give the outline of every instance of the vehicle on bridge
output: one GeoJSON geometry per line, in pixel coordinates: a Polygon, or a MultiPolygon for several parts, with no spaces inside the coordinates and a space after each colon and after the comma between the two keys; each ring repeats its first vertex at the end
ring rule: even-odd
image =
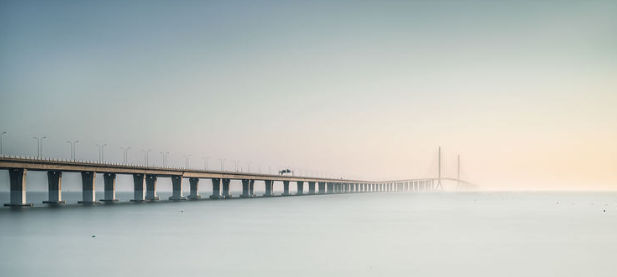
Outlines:
{"type": "Polygon", "coordinates": [[[282,175],[289,174],[293,175],[293,171],[292,171],[289,169],[284,169],[278,172],[280,173],[278,174],[282,175]]]}

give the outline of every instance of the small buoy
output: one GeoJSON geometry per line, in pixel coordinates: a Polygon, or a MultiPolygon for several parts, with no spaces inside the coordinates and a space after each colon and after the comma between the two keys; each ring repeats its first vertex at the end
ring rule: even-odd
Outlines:
{"type": "Polygon", "coordinates": [[[606,210],[602,211],[605,212],[606,212],[606,210]]]}
{"type": "Polygon", "coordinates": [[[185,211],[180,211],[183,213],[185,211]]]}
{"type": "Polygon", "coordinates": [[[94,238],[97,236],[93,235],[91,236],[94,238]]]}

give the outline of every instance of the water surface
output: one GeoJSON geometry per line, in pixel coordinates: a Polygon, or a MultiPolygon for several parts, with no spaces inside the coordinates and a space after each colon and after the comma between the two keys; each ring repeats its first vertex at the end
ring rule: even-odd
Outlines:
{"type": "Polygon", "coordinates": [[[617,264],[613,262],[617,254],[617,193],[380,193],[313,196],[144,204],[103,205],[94,207],[70,205],[59,208],[0,209],[0,276],[126,276],[130,274],[141,276],[452,276],[617,276],[617,264]]]}

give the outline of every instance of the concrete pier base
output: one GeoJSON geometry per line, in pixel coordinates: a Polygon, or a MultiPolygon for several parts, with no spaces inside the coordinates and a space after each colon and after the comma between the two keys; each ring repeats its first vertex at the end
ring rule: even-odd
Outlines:
{"type": "Polygon", "coordinates": [[[297,190],[296,195],[302,195],[304,194],[303,190],[304,192],[304,182],[302,181],[298,181],[296,182],[297,184],[297,190]]]}
{"type": "Polygon", "coordinates": [[[66,201],[62,200],[61,188],[62,178],[62,171],[47,171],[48,181],[48,200],[42,203],[52,205],[57,205],[66,204],[66,201]]]}
{"type": "Polygon", "coordinates": [[[82,182],[82,201],[78,201],[79,204],[91,205],[94,204],[99,204],[101,203],[95,200],[95,188],[96,172],[90,171],[81,172],[82,182]]]}
{"type": "Polygon", "coordinates": [[[324,182],[319,182],[318,185],[318,193],[321,194],[325,194],[326,192],[326,183],[324,182]]]}
{"type": "Polygon", "coordinates": [[[222,197],[226,199],[232,198],[232,196],[230,193],[230,184],[231,180],[229,179],[222,179],[223,190],[222,197]]]}
{"type": "Polygon", "coordinates": [[[133,199],[129,200],[132,202],[141,202],[145,201],[145,189],[144,191],[145,185],[144,186],[145,179],[145,175],[143,174],[133,174],[134,188],[134,195],[133,199]]]}
{"type": "Polygon", "coordinates": [[[156,201],[160,200],[156,193],[157,176],[148,174],[145,179],[146,179],[146,195],[145,199],[148,201],[156,201]]]}
{"type": "Polygon", "coordinates": [[[254,193],[254,186],[255,180],[250,180],[249,185],[249,195],[252,197],[256,197],[256,195],[254,193]]]}
{"type": "Polygon", "coordinates": [[[32,203],[26,203],[26,181],[27,169],[9,169],[10,185],[10,203],[3,204],[4,206],[15,207],[19,207],[32,206],[32,203]]]}
{"type": "Polygon", "coordinates": [[[263,196],[266,197],[270,197],[274,196],[273,191],[273,181],[271,180],[265,180],[265,192],[263,196]]]}
{"type": "Polygon", "coordinates": [[[221,179],[217,178],[213,178],[212,181],[212,190],[213,194],[209,197],[212,199],[219,199],[221,198],[220,187],[221,183],[221,179]]]}
{"type": "Polygon", "coordinates": [[[308,182],[308,194],[312,195],[316,193],[315,188],[315,182],[308,182]]]}
{"type": "Polygon", "coordinates": [[[104,176],[104,190],[105,188],[104,195],[105,193],[104,198],[99,201],[106,203],[114,203],[119,201],[116,198],[116,192],[115,188],[116,174],[114,173],[105,173],[104,176]]]}
{"type": "Polygon", "coordinates": [[[289,181],[283,181],[284,189],[284,191],[282,195],[285,196],[290,196],[289,189],[289,181]]]}
{"type": "Polygon", "coordinates": [[[198,194],[198,188],[199,178],[189,178],[190,188],[190,193],[188,197],[186,197],[190,200],[196,200],[201,199],[201,195],[198,194]]]}
{"type": "Polygon", "coordinates": [[[247,179],[243,179],[242,181],[241,179],[242,185],[242,194],[239,196],[242,198],[248,198],[252,197],[252,195],[250,191],[251,184],[251,180],[247,179]]]}
{"type": "Polygon", "coordinates": [[[182,176],[173,176],[171,177],[172,185],[172,196],[167,199],[171,200],[175,200],[173,201],[182,200],[187,200],[187,198],[182,195],[182,176]]]}

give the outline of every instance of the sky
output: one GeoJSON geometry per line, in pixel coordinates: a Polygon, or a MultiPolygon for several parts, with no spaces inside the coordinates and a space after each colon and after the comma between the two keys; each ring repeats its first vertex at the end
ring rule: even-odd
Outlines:
{"type": "Polygon", "coordinates": [[[437,176],[437,148],[442,146],[443,176],[456,176],[456,157],[460,154],[462,177],[485,189],[528,190],[617,190],[617,12],[617,1],[112,1],[0,1],[0,132],[8,132],[3,137],[4,155],[37,156],[37,137],[45,136],[43,156],[70,159],[69,141],[77,140],[77,160],[98,160],[98,144],[105,144],[105,161],[122,162],[122,147],[130,146],[129,163],[144,163],[143,150],[150,149],[149,164],[162,165],[162,152],[170,152],[168,165],[184,167],[188,153],[191,167],[204,167],[203,157],[208,157],[208,168],[219,169],[223,158],[226,170],[233,170],[235,159],[244,170],[267,172],[289,167],[299,172],[349,178],[382,180],[437,176]]]}

